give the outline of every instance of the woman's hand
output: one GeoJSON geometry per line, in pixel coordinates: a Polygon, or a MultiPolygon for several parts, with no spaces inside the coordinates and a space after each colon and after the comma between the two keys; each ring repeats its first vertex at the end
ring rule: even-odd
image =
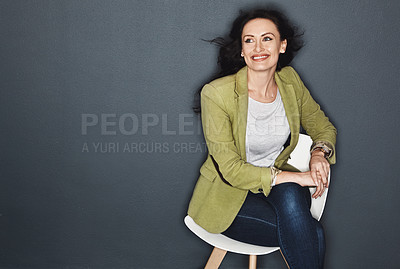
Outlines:
{"type": "Polygon", "coordinates": [[[323,152],[319,150],[316,150],[312,152],[312,153],[309,166],[310,166],[310,170],[312,179],[314,182],[317,188],[315,193],[313,194],[313,198],[315,198],[322,195],[325,189],[329,187],[328,177],[330,165],[324,156],[324,152],[323,152]]]}

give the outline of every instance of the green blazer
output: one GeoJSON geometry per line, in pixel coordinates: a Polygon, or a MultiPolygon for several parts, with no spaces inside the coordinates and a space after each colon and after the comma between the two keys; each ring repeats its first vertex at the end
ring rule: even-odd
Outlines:
{"type": "MultiPolygon", "coordinates": [[[[189,206],[188,213],[196,223],[211,233],[220,233],[224,231],[230,226],[244,202],[248,192],[263,193],[267,196],[271,189],[271,172],[269,167],[258,167],[246,162],[245,140],[248,105],[247,67],[243,67],[238,73],[215,80],[203,87],[201,94],[201,116],[204,135],[208,149],[208,157],[200,169],[200,175],[196,184],[189,206]]],[[[282,170],[291,171],[297,170],[287,163],[290,154],[297,144],[301,125],[314,141],[324,141],[330,143],[334,149],[336,138],[336,130],[319,106],[313,99],[296,72],[292,67],[286,67],[275,73],[275,79],[281,95],[291,132],[290,143],[276,159],[274,166],[282,170]]],[[[335,149],[328,161],[332,164],[335,163],[335,149]]]]}

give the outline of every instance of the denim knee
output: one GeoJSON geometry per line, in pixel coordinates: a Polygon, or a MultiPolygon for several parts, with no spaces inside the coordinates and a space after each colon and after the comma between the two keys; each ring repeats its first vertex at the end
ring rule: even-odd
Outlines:
{"type": "Polygon", "coordinates": [[[310,208],[311,202],[309,191],[307,187],[303,187],[296,183],[285,183],[274,186],[268,198],[273,205],[278,210],[282,212],[283,211],[289,214],[297,214],[306,212],[308,213],[310,208]]]}

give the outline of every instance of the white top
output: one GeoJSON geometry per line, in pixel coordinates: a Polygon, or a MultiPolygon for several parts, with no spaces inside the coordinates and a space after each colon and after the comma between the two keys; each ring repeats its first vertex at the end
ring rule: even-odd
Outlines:
{"type": "Polygon", "coordinates": [[[260,167],[269,167],[273,165],[276,159],[283,149],[290,133],[290,129],[279,90],[278,88],[276,99],[270,103],[265,103],[259,102],[249,97],[246,133],[246,152],[247,162],[260,167]]]}

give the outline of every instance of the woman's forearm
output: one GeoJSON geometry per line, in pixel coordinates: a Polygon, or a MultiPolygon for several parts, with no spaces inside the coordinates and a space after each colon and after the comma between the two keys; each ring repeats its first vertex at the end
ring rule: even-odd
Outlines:
{"type": "Polygon", "coordinates": [[[315,184],[311,177],[311,176],[310,172],[295,172],[283,171],[277,175],[276,181],[276,185],[283,183],[290,182],[296,183],[302,186],[315,186],[315,184]]]}

